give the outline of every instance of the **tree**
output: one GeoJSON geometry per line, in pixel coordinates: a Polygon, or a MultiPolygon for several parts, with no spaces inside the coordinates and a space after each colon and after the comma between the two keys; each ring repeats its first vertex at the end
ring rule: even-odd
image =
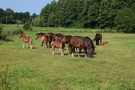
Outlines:
{"type": "Polygon", "coordinates": [[[30,25],[30,22],[26,22],[23,26],[23,29],[26,30],[31,30],[32,32],[32,29],[30,25]]]}
{"type": "Polygon", "coordinates": [[[134,14],[130,8],[124,8],[120,10],[117,15],[115,21],[116,26],[117,24],[117,29],[118,31],[122,31],[127,33],[131,33],[135,32],[135,12],[134,14]]]}
{"type": "Polygon", "coordinates": [[[54,13],[50,13],[49,17],[48,18],[47,26],[51,27],[55,27],[55,14],[54,13]]]}

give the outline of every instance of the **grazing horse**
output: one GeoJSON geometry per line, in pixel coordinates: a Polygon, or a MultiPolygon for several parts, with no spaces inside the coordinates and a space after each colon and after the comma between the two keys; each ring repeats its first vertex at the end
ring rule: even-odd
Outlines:
{"type": "Polygon", "coordinates": [[[28,49],[28,47],[27,43],[31,44],[30,45],[30,49],[32,49],[32,38],[28,36],[27,36],[23,33],[22,32],[19,36],[19,39],[22,38],[23,46],[24,49],[24,44],[25,42],[28,49]]]}
{"type": "Polygon", "coordinates": [[[81,49],[84,49],[85,53],[85,57],[87,57],[87,56],[92,58],[93,56],[94,51],[95,49],[94,45],[92,41],[89,37],[85,37],[76,36],[72,37],[70,41],[68,46],[70,51],[71,54],[72,52],[72,57],[74,57],[75,48],[78,48],[79,50],[78,57],[80,57],[81,49]]]}
{"type": "Polygon", "coordinates": [[[95,36],[96,37],[92,40],[95,41],[96,41],[96,45],[100,45],[102,41],[102,35],[97,33],[95,36]],[[100,42],[100,43],[99,44],[99,42],[100,42]]]}

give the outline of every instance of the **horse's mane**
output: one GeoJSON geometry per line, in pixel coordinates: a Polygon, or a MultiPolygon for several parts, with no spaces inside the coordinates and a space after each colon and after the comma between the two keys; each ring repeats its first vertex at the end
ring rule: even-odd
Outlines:
{"type": "Polygon", "coordinates": [[[45,33],[39,32],[41,33],[37,33],[36,35],[41,35],[39,34],[43,35],[45,33]]]}

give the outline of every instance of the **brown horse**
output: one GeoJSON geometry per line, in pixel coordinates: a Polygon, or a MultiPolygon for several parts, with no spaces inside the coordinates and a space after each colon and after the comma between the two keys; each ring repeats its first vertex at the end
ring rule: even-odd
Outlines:
{"type": "Polygon", "coordinates": [[[52,55],[54,55],[55,50],[56,46],[58,48],[60,48],[61,52],[61,56],[65,55],[64,54],[64,50],[65,44],[64,44],[56,39],[54,42],[53,40],[51,44],[52,48],[52,55]]]}
{"type": "Polygon", "coordinates": [[[97,33],[95,36],[96,37],[92,40],[95,41],[96,41],[96,45],[100,45],[102,42],[102,35],[97,33]]]}
{"type": "Polygon", "coordinates": [[[57,38],[60,42],[68,44],[70,40],[72,37],[71,35],[61,35],[57,36],[57,38]]]}
{"type": "Polygon", "coordinates": [[[108,46],[109,43],[108,42],[104,42],[99,45],[101,46],[108,46]]]}
{"type": "Polygon", "coordinates": [[[30,45],[30,49],[32,49],[32,38],[28,36],[27,36],[23,33],[22,32],[19,36],[19,39],[22,38],[23,46],[24,49],[24,44],[25,42],[28,49],[28,47],[27,43],[31,44],[30,45]]]}
{"type": "Polygon", "coordinates": [[[39,37],[40,38],[42,42],[41,45],[41,46],[46,47],[47,47],[47,34],[45,33],[37,33],[36,36],[36,41],[39,37]]]}
{"type": "Polygon", "coordinates": [[[47,33],[49,34],[43,33],[37,33],[36,35],[36,39],[41,38],[42,44],[40,45],[44,47],[48,47],[47,43],[48,44],[49,42],[49,47],[51,47],[51,43],[53,40],[53,33],[47,33]]]}
{"type": "Polygon", "coordinates": [[[84,49],[85,53],[85,57],[87,57],[87,56],[92,58],[93,56],[93,55],[95,48],[93,43],[91,39],[88,37],[87,37],[76,36],[72,37],[70,41],[68,46],[70,51],[71,54],[72,52],[72,57],[74,57],[75,49],[76,48],[80,49],[79,50],[78,57],[80,57],[81,50],[84,49]]]}

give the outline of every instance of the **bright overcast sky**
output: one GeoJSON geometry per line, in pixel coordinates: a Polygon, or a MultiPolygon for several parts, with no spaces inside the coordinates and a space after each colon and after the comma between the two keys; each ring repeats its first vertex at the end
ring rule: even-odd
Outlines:
{"type": "Polygon", "coordinates": [[[35,13],[39,15],[41,11],[41,9],[49,3],[50,3],[54,0],[0,0],[0,8],[3,8],[1,9],[6,10],[8,8],[12,9],[14,12],[30,12],[31,16],[34,12],[35,13]]]}

